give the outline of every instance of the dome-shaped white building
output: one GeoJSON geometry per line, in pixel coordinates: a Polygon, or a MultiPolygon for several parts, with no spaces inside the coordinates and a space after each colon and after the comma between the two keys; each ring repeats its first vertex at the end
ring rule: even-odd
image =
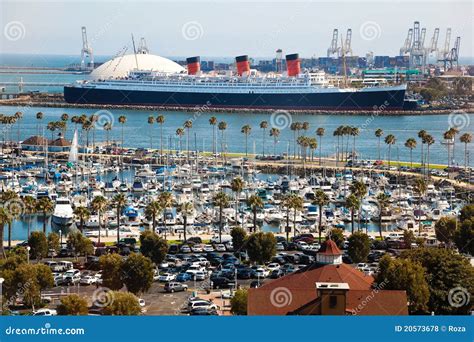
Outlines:
{"type": "Polygon", "coordinates": [[[151,54],[129,54],[113,58],[92,71],[91,77],[95,79],[105,79],[121,77],[126,77],[130,71],[137,69],[137,63],[138,65],[138,69],[143,70],[150,70],[168,73],[178,73],[186,70],[181,66],[173,61],[163,57],[151,54]]]}

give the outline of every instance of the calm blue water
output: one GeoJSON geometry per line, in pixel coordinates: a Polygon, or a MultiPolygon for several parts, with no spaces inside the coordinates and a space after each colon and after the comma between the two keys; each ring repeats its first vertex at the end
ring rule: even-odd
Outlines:
{"type": "MultiPolygon", "coordinates": [[[[424,129],[434,136],[436,143],[430,147],[430,162],[435,163],[447,163],[447,146],[440,143],[444,131],[448,129],[453,119],[448,115],[404,116],[382,116],[378,117],[339,115],[308,115],[300,114],[292,116],[291,121],[310,122],[310,129],[306,132],[301,131],[301,135],[315,136],[315,131],[319,126],[327,129],[322,141],[322,156],[334,155],[336,151],[336,139],[331,134],[340,125],[352,125],[361,128],[360,136],[356,140],[356,149],[362,158],[376,159],[378,155],[377,140],[373,132],[378,128],[383,128],[385,135],[392,134],[396,136],[397,142],[392,146],[391,159],[396,160],[409,161],[410,157],[409,150],[403,145],[407,138],[416,137],[419,130],[424,129]]],[[[208,121],[211,116],[216,116],[219,121],[224,121],[228,124],[225,133],[225,145],[228,152],[245,152],[245,140],[241,130],[242,125],[249,124],[252,128],[248,143],[248,152],[262,154],[263,133],[258,124],[265,119],[271,127],[272,114],[226,113],[174,112],[160,111],[165,117],[166,122],[163,126],[164,148],[168,148],[170,141],[173,149],[177,148],[179,141],[175,133],[177,128],[181,127],[186,120],[193,120],[193,127],[190,131],[190,149],[212,151],[212,129],[208,121]]],[[[44,117],[39,127],[45,127],[48,122],[59,120],[62,113],[67,113],[71,116],[84,114],[90,115],[96,113],[106,119],[111,118],[114,122],[112,131],[110,131],[110,140],[120,141],[122,128],[118,121],[119,115],[126,115],[127,121],[123,127],[126,147],[150,147],[150,137],[153,133],[154,148],[159,148],[160,127],[157,123],[150,125],[146,121],[149,115],[158,116],[157,111],[112,110],[108,113],[89,109],[25,107],[14,107],[0,106],[0,113],[10,115],[18,111],[23,112],[24,116],[20,123],[21,127],[20,136],[22,140],[36,134],[38,122],[35,116],[38,111],[44,112],[44,117]]],[[[267,129],[265,137],[266,153],[273,153],[273,148],[278,153],[287,152],[289,144],[293,151],[293,132],[288,128],[282,128],[276,146],[267,129]]],[[[461,133],[474,131],[474,114],[458,114],[463,123],[461,133]]],[[[464,145],[456,141],[454,162],[464,165],[464,145]]],[[[381,159],[388,159],[388,147],[381,141],[381,159]]],[[[96,130],[96,141],[105,141],[106,137],[105,131],[96,130]]],[[[413,160],[418,162],[420,158],[420,141],[413,153],[413,160]]],[[[71,140],[74,126],[70,123],[68,127],[67,137],[71,140]]],[[[220,150],[220,132],[217,130],[218,150],[220,150]]],[[[17,138],[17,125],[13,129],[13,138],[17,138]]],[[[183,136],[183,148],[186,148],[186,136],[183,136]]],[[[46,136],[51,137],[51,132],[45,131],[46,136]]],[[[351,151],[352,137],[348,145],[351,151]]],[[[474,165],[472,156],[469,165],[474,165]]]]}

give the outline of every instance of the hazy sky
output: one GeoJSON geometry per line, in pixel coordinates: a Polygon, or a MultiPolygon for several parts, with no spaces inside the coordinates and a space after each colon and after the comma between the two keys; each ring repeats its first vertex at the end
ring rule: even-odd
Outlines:
{"type": "Polygon", "coordinates": [[[115,55],[130,42],[131,32],[137,38],[144,36],[152,53],[168,56],[235,56],[241,54],[248,54],[255,57],[273,56],[276,48],[282,48],[285,53],[299,52],[302,57],[325,55],[331,39],[333,29],[338,28],[344,34],[349,27],[353,30],[352,46],[355,54],[363,56],[369,50],[378,55],[396,55],[404,41],[409,27],[417,20],[427,29],[426,44],[430,42],[435,26],[441,29],[439,46],[444,45],[446,27],[452,27],[452,45],[456,36],[461,35],[461,56],[473,56],[472,46],[473,36],[473,6],[471,1],[348,1],[294,1],[290,2],[274,1],[129,1],[10,1],[0,0],[1,24],[0,51],[9,53],[78,54],[81,48],[81,26],[87,26],[89,40],[96,55],[115,55]]]}

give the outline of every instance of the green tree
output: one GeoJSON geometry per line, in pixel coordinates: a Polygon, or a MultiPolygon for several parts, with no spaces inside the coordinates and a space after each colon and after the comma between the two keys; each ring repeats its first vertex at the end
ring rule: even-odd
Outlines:
{"type": "Polygon", "coordinates": [[[37,212],[38,212],[42,213],[43,219],[43,233],[46,234],[47,215],[53,211],[54,207],[54,205],[52,201],[47,197],[43,197],[37,201],[37,209],[36,207],[37,212]]]}
{"type": "Polygon", "coordinates": [[[406,248],[411,248],[411,244],[415,242],[416,240],[413,231],[409,230],[404,230],[403,233],[403,240],[406,248]]]}
{"type": "Polygon", "coordinates": [[[121,256],[115,253],[103,255],[99,258],[100,268],[102,271],[102,285],[112,290],[119,290],[123,287],[122,272],[122,267],[123,261],[121,256]]]}
{"type": "Polygon", "coordinates": [[[140,236],[140,250],[143,255],[149,258],[158,266],[165,258],[168,251],[168,245],[166,241],[159,236],[154,232],[148,230],[141,233],[140,236]]]}
{"type": "Polygon", "coordinates": [[[345,239],[344,237],[344,233],[342,229],[334,228],[328,233],[327,238],[328,238],[335,242],[339,249],[343,249],[345,239]]]}
{"type": "Polygon", "coordinates": [[[153,282],[153,276],[154,270],[152,262],[150,259],[140,254],[133,253],[122,263],[122,273],[123,281],[129,291],[135,294],[142,293],[148,291],[151,286],[153,282]]]}
{"type": "Polygon", "coordinates": [[[318,189],[315,194],[315,198],[314,199],[313,204],[318,206],[319,212],[319,221],[318,228],[319,242],[321,243],[322,228],[322,224],[323,208],[329,204],[329,197],[323,190],[319,189],[318,189]]]}
{"type": "Polygon", "coordinates": [[[48,235],[48,249],[50,250],[54,250],[57,254],[60,250],[60,238],[58,234],[54,232],[50,232],[48,235]]]}
{"type": "Polygon", "coordinates": [[[247,289],[238,289],[234,294],[234,295],[231,300],[231,313],[235,315],[247,315],[247,309],[248,293],[247,289]]]}
{"type": "MultiPolygon", "coordinates": [[[[421,205],[423,198],[423,197],[427,190],[427,185],[426,181],[422,178],[417,178],[414,183],[413,188],[414,192],[418,195],[418,209],[420,213],[421,211],[421,205]]],[[[422,214],[418,215],[418,235],[421,236],[421,215],[422,214]]]]}
{"type": "Polygon", "coordinates": [[[247,201],[247,205],[251,208],[253,215],[253,232],[256,232],[257,228],[257,211],[259,208],[263,208],[264,204],[263,205],[263,201],[258,195],[254,194],[249,197],[247,201]]]}
{"type": "Polygon", "coordinates": [[[359,210],[361,204],[359,199],[353,194],[350,194],[346,199],[345,204],[344,204],[346,208],[350,210],[351,214],[351,233],[354,234],[354,213],[358,210],[359,210]]]}
{"type": "Polygon", "coordinates": [[[260,232],[252,234],[248,237],[246,246],[249,257],[251,261],[260,264],[270,261],[272,257],[276,254],[276,238],[271,232],[267,233],[260,232]]]}
{"type": "Polygon", "coordinates": [[[244,125],[241,129],[241,133],[245,135],[245,153],[247,157],[248,155],[248,136],[250,135],[251,131],[251,126],[249,125],[244,125]]]}
{"type": "Polygon", "coordinates": [[[76,294],[72,294],[65,297],[62,297],[60,305],[58,305],[57,310],[59,315],[72,315],[76,316],[80,315],[82,316],[88,314],[88,307],[87,300],[83,298],[76,294]]]}
{"type": "Polygon", "coordinates": [[[82,235],[82,233],[78,231],[74,232],[71,232],[68,236],[68,244],[73,250],[76,257],[80,255],[82,255],[93,254],[94,250],[93,245],[91,240],[82,235]]]}
{"type": "Polygon", "coordinates": [[[79,229],[82,233],[83,230],[85,221],[89,219],[91,214],[88,208],[81,206],[74,208],[74,214],[80,222],[79,229]]]}
{"type": "Polygon", "coordinates": [[[246,230],[240,227],[233,227],[230,234],[232,237],[232,241],[234,250],[237,251],[241,251],[243,248],[245,244],[247,236],[246,230]]]}
{"type": "Polygon", "coordinates": [[[474,219],[466,219],[461,223],[459,228],[456,232],[454,237],[454,241],[460,253],[468,253],[472,256],[474,256],[474,219]]]}
{"type": "Polygon", "coordinates": [[[450,246],[453,242],[457,227],[457,223],[456,218],[448,217],[442,217],[435,223],[435,232],[437,240],[441,241],[450,246]]]}
{"type": "Polygon", "coordinates": [[[384,131],[382,129],[378,128],[375,132],[375,136],[378,138],[378,148],[377,146],[378,154],[378,160],[381,160],[381,156],[380,149],[381,138],[384,134],[384,131]]]}
{"type": "MultiPolygon", "coordinates": [[[[116,216],[116,221],[117,227],[120,227],[120,219],[122,211],[126,205],[127,203],[127,199],[123,193],[122,193],[115,195],[112,199],[111,203],[114,208],[115,206],[116,216]]],[[[117,229],[117,245],[120,241],[120,229],[117,229]]]]}
{"type": "Polygon", "coordinates": [[[187,241],[187,227],[188,217],[192,216],[194,212],[194,206],[192,202],[184,202],[179,206],[178,210],[181,214],[183,219],[183,241],[187,241]]]}
{"type": "MultiPolygon", "coordinates": [[[[92,209],[98,214],[98,219],[99,223],[98,228],[98,243],[100,243],[101,239],[101,238],[102,216],[105,211],[107,208],[108,204],[108,200],[104,197],[99,195],[99,196],[94,197],[91,204],[92,209]]],[[[116,228],[119,229],[119,227],[116,228]]]]}
{"type": "Polygon", "coordinates": [[[449,249],[425,248],[417,248],[402,253],[401,257],[422,265],[425,270],[426,280],[429,286],[430,297],[428,303],[428,312],[432,312],[445,315],[454,314],[469,314],[472,304],[472,296],[470,301],[465,301],[465,305],[458,307],[451,305],[453,299],[451,291],[461,288],[468,294],[474,292],[474,269],[466,258],[457,254],[449,249]]]}
{"type": "Polygon", "coordinates": [[[262,151],[262,155],[265,156],[265,146],[266,130],[268,127],[268,122],[266,121],[261,121],[259,125],[260,129],[262,129],[263,134],[262,151]]]}
{"type": "Polygon", "coordinates": [[[1,207],[0,208],[0,258],[5,258],[4,245],[4,226],[10,223],[12,219],[8,212],[5,208],[1,207]]]}
{"type": "Polygon", "coordinates": [[[42,232],[41,232],[36,231],[32,232],[29,239],[28,240],[28,244],[31,248],[30,253],[31,257],[35,259],[40,260],[46,256],[47,256],[48,250],[48,241],[44,233],[42,232]]]}
{"type": "Polygon", "coordinates": [[[461,222],[464,222],[466,220],[472,220],[474,217],[474,204],[468,204],[470,205],[466,205],[461,209],[460,216],[459,218],[461,222]]]}
{"type": "Polygon", "coordinates": [[[426,312],[428,302],[430,294],[425,272],[422,266],[407,259],[391,259],[390,256],[386,255],[382,257],[379,263],[379,271],[375,277],[375,282],[384,290],[406,290],[409,303],[409,311],[412,313],[421,313],[426,312]]]}
{"type": "Polygon", "coordinates": [[[154,200],[153,200],[146,205],[144,213],[147,218],[152,220],[152,231],[155,232],[156,226],[157,217],[163,210],[163,209],[158,201],[154,200]]]}
{"type": "Polygon", "coordinates": [[[368,256],[370,252],[370,241],[368,235],[364,233],[360,232],[355,232],[349,237],[348,242],[349,243],[348,250],[348,254],[354,263],[366,262],[368,256]]]}
{"type": "Polygon", "coordinates": [[[376,197],[377,205],[378,203],[379,213],[379,220],[378,224],[379,232],[380,239],[383,240],[382,229],[382,218],[384,211],[385,211],[389,208],[390,204],[390,195],[388,195],[384,193],[379,193],[376,197]]]}
{"type": "Polygon", "coordinates": [[[104,308],[103,313],[106,315],[120,315],[125,316],[138,315],[142,312],[139,304],[138,299],[133,293],[125,292],[112,292],[111,296],[112,296],[113,300],[104,308]]]}
{"type": "Polygon", "coordinates": [[[222,239],[223,219],[223,208],[228,207],[229,205],[230,199],[228,195],[221,191],[214,195],[213,200],[213,204],[214,206],[219,208],[219,242],[222,243],[222,239]]]}

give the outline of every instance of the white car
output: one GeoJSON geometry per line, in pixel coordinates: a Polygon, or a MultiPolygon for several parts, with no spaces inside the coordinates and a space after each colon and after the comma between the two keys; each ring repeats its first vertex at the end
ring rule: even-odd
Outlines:
{"type": "Polygon", "coordinates": [[[82,278],[81,276],[80,283],[82,285],[88,285],[95,284],[97,282],[97,278],[96,278],[92,276],[83,276],[82,278]]]}
{"type": "Polygon", "coordinates": [[[276,250],[279,251],[284,251],[284,245],[281,243],[277,243],[276,246],[276,250]]]}
{"type": "Polygon", "coordinates": [[[55,316],[57,315],[57,311],[53,309],[43,308],[44,309],[39,309],[33,312],[33,316],[55,316]]]}
{"type": "Polygon", "coordinates": [[[271,272],[275,270],[276,270],[280,269],[280,265],[277,263],[269,263],[271,264],[267,265],[267,269],[271,272]]]}
{"type": "Polygon", "coordinates": [[[209,310],[213,309],[216,310],[218,309],[217,305],[209,301],[203,300],[197,300],[199,301],[194,301],[189,303],[188,307],[191,311],[192,310],[196,308],[203,308],[209,310]]]}
{"type": "Polygon", "coordinates": [[[206,278],[206,273],[201,271],[197,271],[199,272],[196,272],[194,276],[195,276],[196,280],[200,281],[201,280],[205,280],[206,278]]]}
{"type": "Polygon", "coordinates": [[[144,307],[146,304],[144,299],[140,298],[139,298],[138,302],[139,302],[140,307],[144,307]]]}
{"type": "Polygon", "coordinates": [[[214,247],[211,245],[204,245],[203,247],[203,251],[206,252],[212,252],[214,251],[214,247]]]}
{"type": "Polygon", "coordinates": [[[269,276],[270,274],[270,273],[267,269],[263,268],[257,268],[255,271],[256,276],[260,278],[265,278],[269,276]]]}
{"type": "Polygon", "coordinates": [[[162,282],[168,282],[176,279],[176,275],[169,273],[164,273],[159,276],[159,281],[162,282]]]}
{"type": "Polygon", "coordinates": [[[160,276],[158,270],[155,269],[154,272],[153,277],[153,281],[159,281],[160,276]]]}
{"type": "Polygon", "coordinates": [[[215,250],[218,252],[225,252],[226,250],[225,246],[222,244],[216,244],[215,246],[215,250]]]}

